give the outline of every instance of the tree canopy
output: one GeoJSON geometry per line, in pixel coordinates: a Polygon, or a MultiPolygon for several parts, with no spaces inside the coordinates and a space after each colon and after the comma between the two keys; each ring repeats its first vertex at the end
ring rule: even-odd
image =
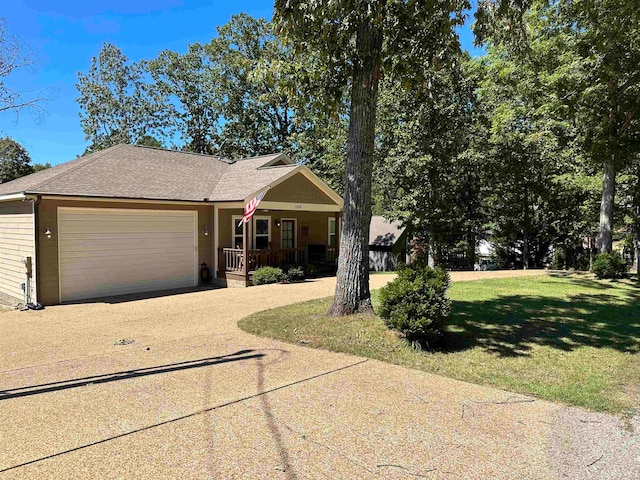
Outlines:
{"type": "Polygon", "coordinates": [[[31,164],[31,158],[27,151],[18,142],[8,137],[0,139],[0,184],[5,183],[30,174],[34,172],[34,168],[31,164]]]}

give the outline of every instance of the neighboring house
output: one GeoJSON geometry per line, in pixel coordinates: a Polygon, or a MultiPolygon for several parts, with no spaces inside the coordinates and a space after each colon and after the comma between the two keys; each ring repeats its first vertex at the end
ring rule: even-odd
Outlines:
{"type": "Polygon", "coordinates": [[[372,216],[370,227],[369,246],[369,267],[371,271],[391,271],[396,269],[399,262],[406,263],[408,250],[407,247],[407,236],[405,230],[398,221],[390,222],[386,220],[381,216],[372,216]]]}
{"type": "Polygon", "coordinates": [[[305,166],[293,164],[285,154],[276,154],[235,161],[202,155],[144,147],[120,145],[0,185],[0,296],[15,303],[26,300],[47,305],[100,297],[196,286],[202,282],[202,264],[209,266],[214,284],[248,286],[252,272],[259,266],[306,262],[312,249],[315,262],[335,263],[342,199],[305,166]],[[238,227],[244,204],[263,190],[267,192],[251,222],[238,227]]]}

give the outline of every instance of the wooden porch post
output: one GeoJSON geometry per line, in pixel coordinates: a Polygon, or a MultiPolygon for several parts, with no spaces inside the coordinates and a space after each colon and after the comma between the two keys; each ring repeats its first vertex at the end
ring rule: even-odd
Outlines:
{"type": "Polygon", "coordinates": [[[339,212],[335,212],[335,253],[336,261],[337,261],[339,253],[340,243],[340,227],[339,216],[339,212]]]}
{"type": "Polygon", "coordinates": [[[249,226],[250,222],[243,224],[243,274],[245,278],[245,285],[249,287],[249,265],[248,267],[249,262],[249,258],[248,254],[249,250],[248,245],[248,240],[249,236],[248,234],[249,226]]]}

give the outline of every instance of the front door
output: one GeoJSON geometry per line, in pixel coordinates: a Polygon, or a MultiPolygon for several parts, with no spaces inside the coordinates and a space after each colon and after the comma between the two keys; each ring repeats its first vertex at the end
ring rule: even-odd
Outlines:
{"type": "Polygon", "coordinates": [[[281,247],[285,249],[290,248],[295,248],[296,244],[295,220],[288,219],[282,220],[281,227],[282,236],[281,239],[281,247]]]}

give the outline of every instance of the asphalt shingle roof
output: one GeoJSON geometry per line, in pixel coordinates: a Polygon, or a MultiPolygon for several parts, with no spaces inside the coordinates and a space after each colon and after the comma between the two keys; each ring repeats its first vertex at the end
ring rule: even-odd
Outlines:
{"type": "Polygon", "coordinates": [[[405,229],[401,227],[401,223],[398,221],[387,221],[383,216],[372,216],[370,226],[369,245],[382,246],[393,246],[404,232],[405,229]]]}
{"type": "Polygon", "coordinates": [[[276,154],[235,161],[204,155],[145,147],[126,145],[118,145],[0,185],[0,195],[23,192],[27,193],[145,199],[201,201],[241,201],[299,167],[294,165],[265,166],[283,154],[276,154]]]}

